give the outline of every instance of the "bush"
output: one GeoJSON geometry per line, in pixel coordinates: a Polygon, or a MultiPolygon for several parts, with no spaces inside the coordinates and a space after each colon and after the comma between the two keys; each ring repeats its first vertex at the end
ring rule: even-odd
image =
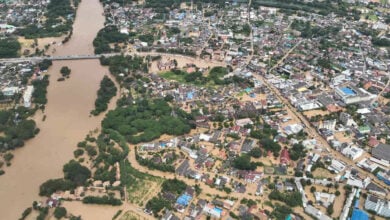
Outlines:
{"type": "Polygon", "coordinates": [[[262,156],[262,152],[260,148],[258,147],[256,147],[252,149],[249,153],[249,155],[255,158],[260,158],[262,156]]]}
{"type": "Polygon", "coordinates": [[[100,197],[90,196],[86,196],[88,197],[84,197],[83,202],[83,203],[88,204],[98,204],[107,205],[118,206],[122,205],[122,201],[113,197],[106,196],[100,197]]]}
{"type": "Polygon", "coordinates": [[[18,220],[23,220],[32,212],[32,208],[30,207],[26,209],[25,209],[23,213],[22,212],[22,217],[18,220]]]}
{"type": "Polygon", "coordinates": [[[60,219],[66,216],[67,212],[66,208],[62,207],[56,207],[54,211],[54,216],[58,219],[60,219]]]}
{"type": "Polygon", "coordinates": [[[71,69],[66,66],[63,66],[60,70],[61,75],[64,77],[66,77],[70,75],[71,71],[71,69]]]}
{"type": "Polygon", "coordinates": [[[77,158],[80,156],[82,156],[84,154],[84,150],[82,149],[77,149],[72,153],[74,153],[74,157],[77,158]]]}
{"type": "Polygon", "coordinates": [[[63,179],[52,179],[48,180],[42,184],[41,185],[39,189],[39,195],[42,196],[52,196],[50,195],[57,191],[64,191],[74,189],[75,185],[72,181],[63,179]]]}
{"type": "Polygon", "coordinates": [[[9,153],[4,154],[4,156],[3,157],[6,162],[8,162],[12,160],[14,156],[13,154],[8,152],[9,153]]]}
{"type": "Polygon", "coordinates": [[[302,204],[302,196],[299,192],[283,193],[280,192],[276,190],[273,190],[269,195],[269,199],[273,200],[277,200],[281,201],[285,203],[291,207],[301,206],[302,204]]]}

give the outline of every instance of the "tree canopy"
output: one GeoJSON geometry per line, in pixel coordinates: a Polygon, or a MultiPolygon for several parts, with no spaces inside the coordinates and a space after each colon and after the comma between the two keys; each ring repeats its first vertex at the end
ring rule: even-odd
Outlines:
{"type": "Polygon", "coordinates": [[[18,56],[18,52],[21,48],[20,43],[14,38],[7,38],[3,39],[0,39],[0,58],[11,58],[16,57],[18,56]]]}
{"type": "Polygon", "coordinates": [[[64,178],[71,181],[75,184],[79,186],[85,184],[86,180],[90,178],[91,177],[91,173],[89,169],[87,167],[83,166],[79,163],[74,160],[69,161],[65,166],[64,164],[63,170],[64,174],[64,178]]]}
{"type": "Polygon", "coordinates": [[[172,116],[172,112],[175,110],[171,108],[167,102],[162,99],[156,99],[152,100],[139,100],[135,103],[123,108],[118,108],[109,112],[104,120],[103,119],[102,125],[104,129],[112,129],[117,131],[122,135],[130,142],[134,144],[151,141],[159,137],[163,134],[174,135],[182,135],[189,132],[191,128],[189,121],[185,118],[181,115],[181,111],[176,110],[176,116],[172,116]]]}

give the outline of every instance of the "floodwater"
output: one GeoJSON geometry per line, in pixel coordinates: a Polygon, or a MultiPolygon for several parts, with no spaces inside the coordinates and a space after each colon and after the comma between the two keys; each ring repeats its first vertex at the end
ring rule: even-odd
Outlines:
{"type": "MultiPolygon", "coordinates": [[[[6,174],[0,177],[0,219],[11,220],[19,218],[23,210],[32,204],[33,200],[42,200],[38,195],[39,185],[48,179],[62,177],[62,166],[69,160],[73,158],[73,152],[76,148],[77,143],[83,139],[88,132],[100,126],[100,122],[103,116],[95,117],[90,117],[89,112],[93,109],[100,80],[109,70],[100,66],[98,60],[82,60],[78,61],[56,61],[49,70],[50,78],[50,84],[48,88],[48,103],[43,114],[39,113],[35,117],[41,132],[34,138],[27,142],[24,147],[14,151],[15,157],[10,168],[6,168],[6,174]],[[60,76],[59,69],[65,65],[71,68],[71,77],[63,82],[56,82],[60,76]],[[46,114],[46,120],[42,121],[42,115],[46,114]]],[[[74,25],[73,35],[70,41],[64,45],[56,47],[56,55],[78,55],[93,54],[92,42],[97,33],[104,25],[103,9],[98,0],[81,0],[74,25]]],[[[110,105],[112,109],[114,99],[110,105]]]]}

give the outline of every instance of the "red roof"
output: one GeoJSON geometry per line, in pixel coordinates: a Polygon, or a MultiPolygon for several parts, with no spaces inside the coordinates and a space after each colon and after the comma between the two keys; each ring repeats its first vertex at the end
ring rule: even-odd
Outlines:
{"type": "Polygon", "coordinates": [[[289,153],[287,149],[283,149],[281,153],[280,159],[280,163],[285,164],[286,164],[290,161],[290,157],[289,153]]]}

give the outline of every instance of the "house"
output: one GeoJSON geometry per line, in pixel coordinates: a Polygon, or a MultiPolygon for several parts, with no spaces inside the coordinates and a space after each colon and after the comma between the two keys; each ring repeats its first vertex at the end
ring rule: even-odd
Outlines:
{"type": "Polygon", "coordinates": [[[290,160],[290,156],[288,151],[287,148],[284,148],[281,152],[280,159],[280,163],[285,165],[289,164],[290,160]]]}
{"type": "Polygon", "coordinates": [[[190,166],[189,164],[189,160],[184,160],[181,165],[177,168],[175,172],[177,172],[175,173],[181,176],[185,176],[185,175],[188,170],[190,166]]]}
{"type": "Polygon", "coordinates": [[[241,148],[241,153],[249,153],[254,147],[254,145],[255,141],[247,138],[247,140],[246,138],[241,148]]]}
{"type": "Polygon", "coordinates": [[[355,146],[349,146],[347,147],[343,149],[342,149],[341,153],[345,156],[353,160],[355,160],[362,156],[364,152],[364,150],[355,146]]]}
{"type": "Polygon", "coordinates": [[[239,119],[235,121],[235,123],[237,126],[244,127],[244,126],[250,124],[248,125],[252,125],[254,124],[252,120],[249,118],[245,118],[243,119],[239,119]]]}
{"type": "Polygon", "coordinates": [[[370,210],[375,211],[378,215],[386,217],[390,217],[390,202],[382,200],[377,197],[373,195],[368,195],[368,196],[365,202],[364,207],[366,210],[370,210]]]}
{"type": "Polygon", "coordinates": [[[385,184],[390,185],[390,170],[389,170],[386,172],[381,171],[377,173],[377,175],[378,179],[384,182],[385,184]]]}
{"type": "Polygon", "coordinates": [[[260,181],[257,185],[257,187],[255,195],[258,196],[263,194],[263,185],[260,181]]]}
{"type": "Polygon", "coordinates": [[[333,219],[323,213],[321,211],[310,205],[307,205],[304,209],[305,212],[319,220],[331,220],[333,219]]]}
{"type": "Polygon", "coordinates": [[[367,185],[366,190],[371,193],[382,196],[386,196],[387,192],[387,191],[382,188],[374,183],[372,182],[367,185]]]}
{"type": "Polygon", "coordinates": [[[333,204],[333,203],[335,199],[335,196],[336,195],[323,192],[314,192],[315,199],[317,203],[321,203],[323,206],[327,208],[329,205],[333,204]]]}
{"type": "Polygon", "coordinates": [[[372,149],[372,153],[373,157],[374,157],[380,160],[384,161],[388,163],[390,162],[390,146],[389,144],[385,144],[381,143],[377,145],[378,146],[372,149]]]}

